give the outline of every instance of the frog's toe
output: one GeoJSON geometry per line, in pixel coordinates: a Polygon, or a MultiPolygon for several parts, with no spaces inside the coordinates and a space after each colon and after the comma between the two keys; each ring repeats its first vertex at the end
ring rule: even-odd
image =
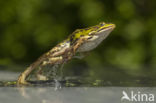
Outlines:
{"type": "Polygon", "coordinates": [[[17,81],[17,85],[29,85],[29,83],[25,80],[25,76],[24,75],[20,75],[20,76],[17,81]]]}

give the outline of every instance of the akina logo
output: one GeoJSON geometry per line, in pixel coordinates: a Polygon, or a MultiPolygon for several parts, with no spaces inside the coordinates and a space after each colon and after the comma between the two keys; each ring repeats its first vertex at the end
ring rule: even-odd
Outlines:
{"type": "Polygon", "coordinates": [[[155,96],[153,95],[155,94],[149,93],[141,93],[139,90],[138,92],[130,91],[130,93],[128,93],[124,91],[122,91],[122,95],[124,96],[121,97],[121,101],[130,101],[134,102],[132,101],[139,102],[143,102],[150,103],[154,103],[155,96]]]}

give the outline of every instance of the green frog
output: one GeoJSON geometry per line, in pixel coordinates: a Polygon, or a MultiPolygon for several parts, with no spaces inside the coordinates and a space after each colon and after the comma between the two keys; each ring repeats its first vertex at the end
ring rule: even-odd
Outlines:
{"type": "Polygon", "coordinates": [[[70,60],[75,57],[78,58],[82,58],[86,52],[89,52],[97,47],[111,32],[115,27],[115,24],[102,22],[97,25],[90,27],[82,29],[78,29],[73,32],[67,39],[60,43],[44,54],[40,57],[33,63],[22,73],[20,75],[17,81],[17,84],[20,85],[26,85],[30,84],[27,80],[28,77],[32,71],[37,67],[38,71],[37,74],[38,80],[47,80],[46,76],[41,75],[41,73],[40,73],[44,67],[44,66],[49,65],[57,66],[58,65],[62,65],[66,63],[70,60]],[[78,54],[80,55],[77,55],[78,54]]]}

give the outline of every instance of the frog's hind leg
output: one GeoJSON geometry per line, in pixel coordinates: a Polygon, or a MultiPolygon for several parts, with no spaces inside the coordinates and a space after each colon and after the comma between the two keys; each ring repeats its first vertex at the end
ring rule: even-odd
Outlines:
{"type": "Polygon", "coordinates": [[[74,46],[73,44],[73,50],[74,54],[75,54],[79,47],[87,40],[88,40],[89,36],[85,36],[81,38],[80,38],[74,46]]]}
{"type": "Polygon", "coordinates": [[[38,60],[40,61],[35,62],[32,64],[22,73],[20,75],[18,78],[17,83],[17,85],[28,85],[29,84],[26,80],[29,74],[41,63],[42,59],[38,60]]]}
{"type": "Polygon", "coordinates": [[[31,66],[29,67],[22,73],[20,75],[18,78],[17,83],[17,85],[22,85],[20,84],[26,85],[30,84],[26,81],[26,78],[33,69],[31,66]]]}

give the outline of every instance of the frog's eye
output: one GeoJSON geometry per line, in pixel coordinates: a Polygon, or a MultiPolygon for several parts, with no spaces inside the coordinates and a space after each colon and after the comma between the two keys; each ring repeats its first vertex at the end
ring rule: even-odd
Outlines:
{"type": "Polygon", "coordinates": [[[99,26],[104,26],[106,24],[103,22],[99,24],[101,25],[99,26]]]}

